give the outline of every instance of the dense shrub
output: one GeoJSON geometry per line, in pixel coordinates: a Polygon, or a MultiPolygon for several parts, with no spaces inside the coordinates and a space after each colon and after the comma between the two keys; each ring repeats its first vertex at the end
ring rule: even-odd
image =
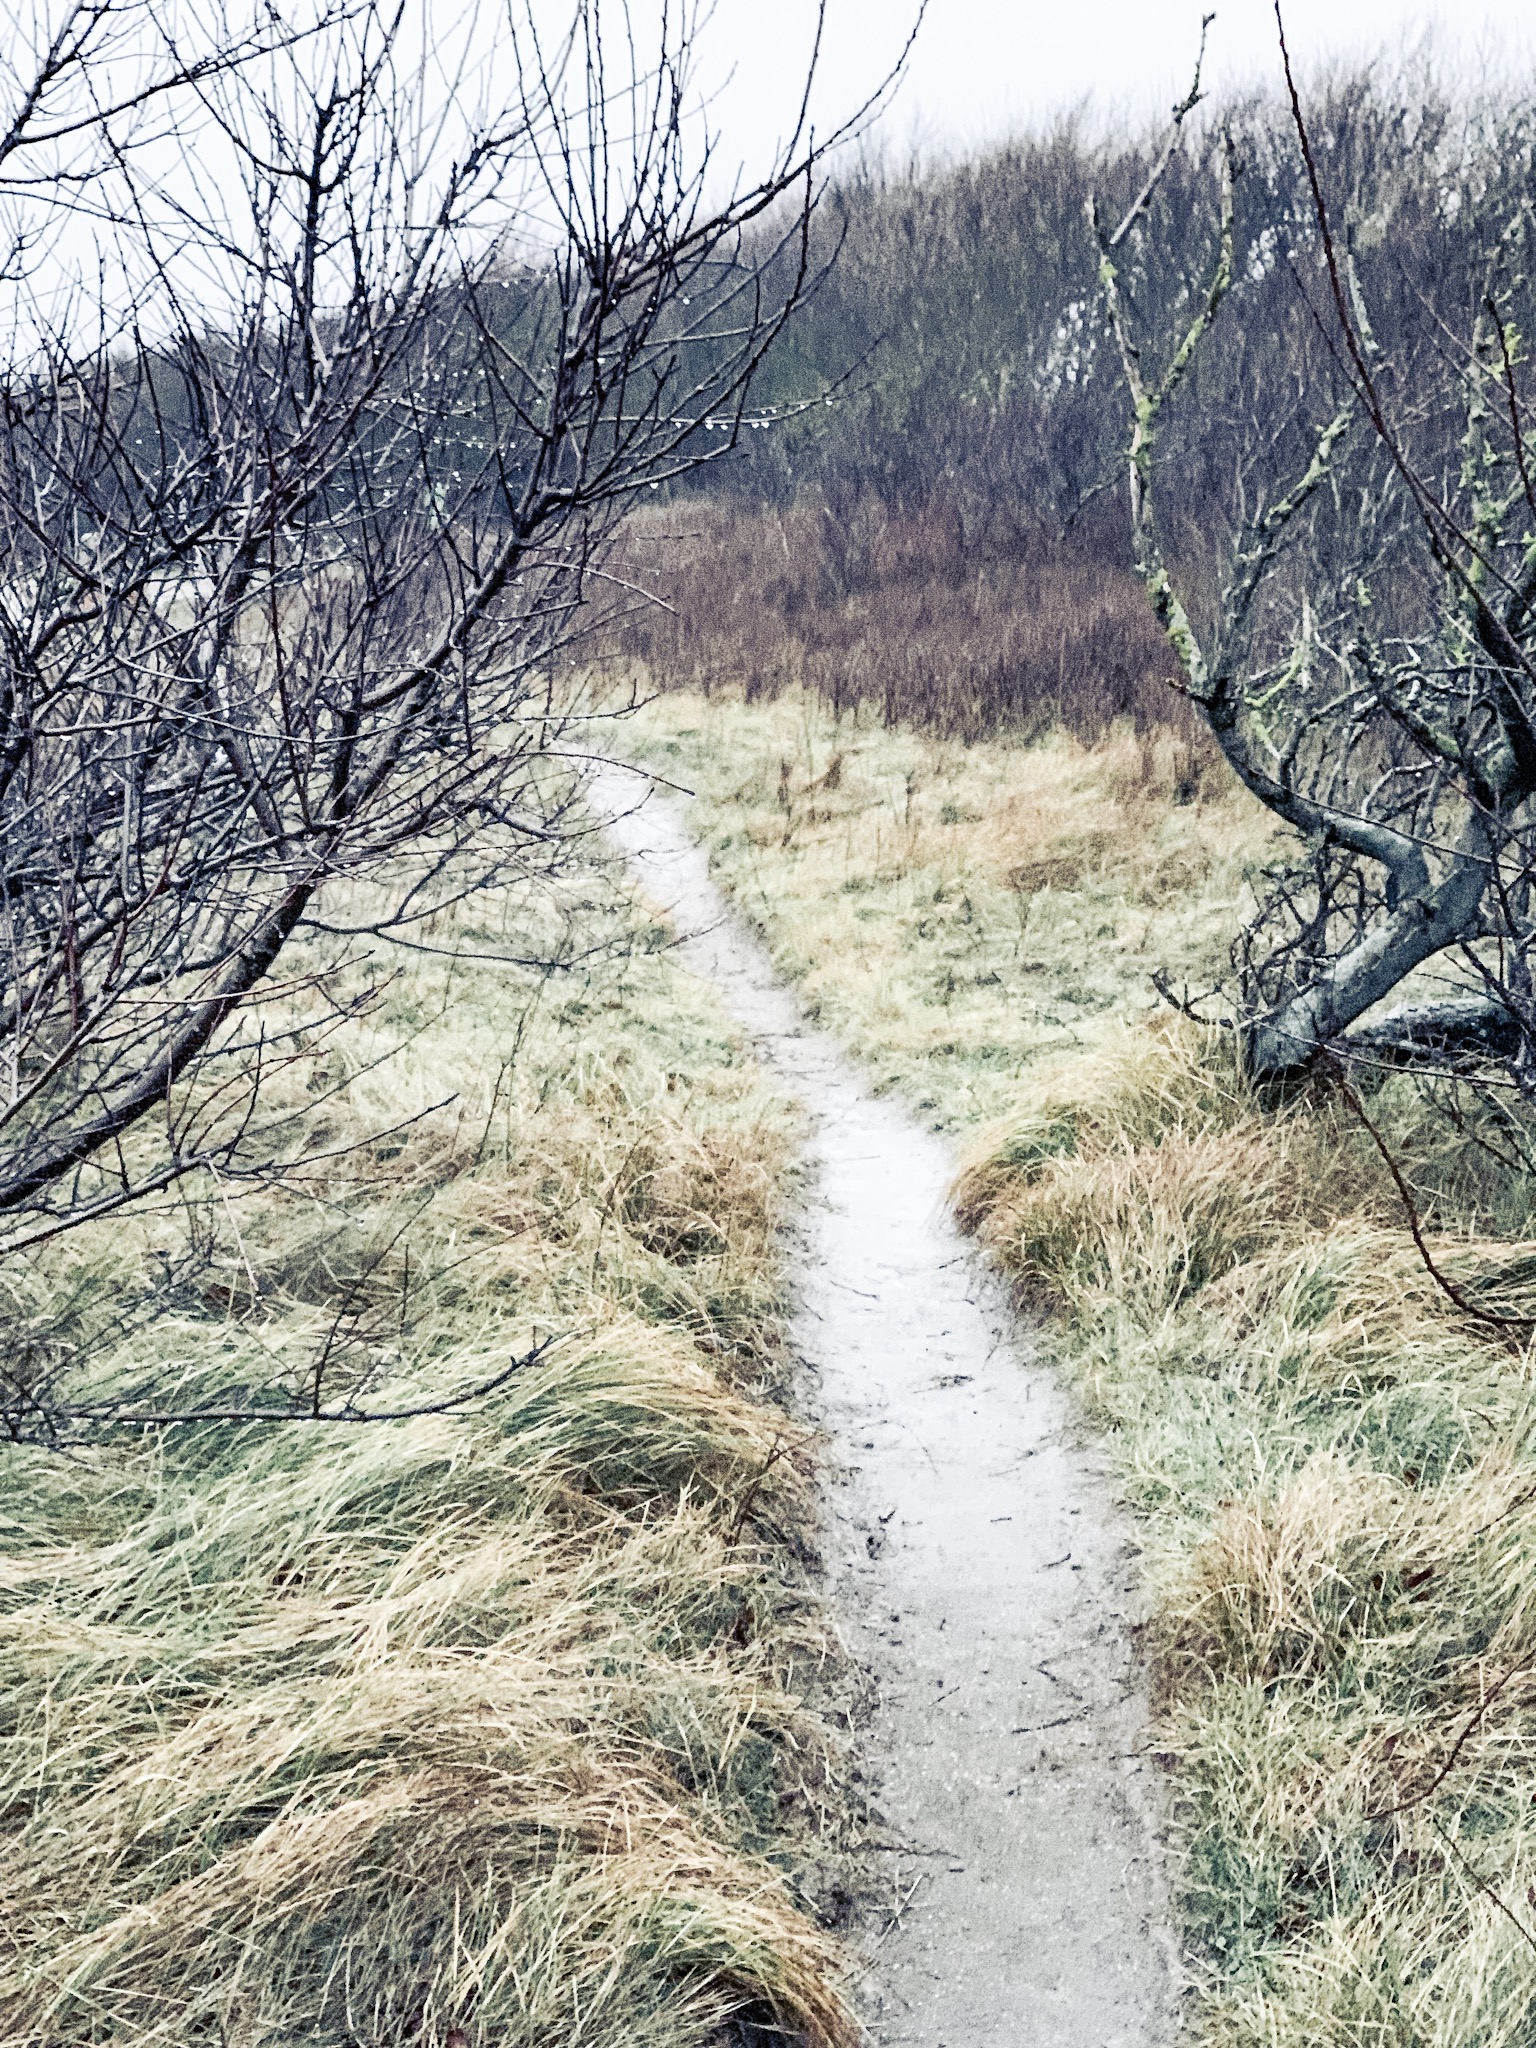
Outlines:
{"type": "Polygon", "coordinates": [[[621,634],[624,652],[641,660],[656,686],[739,687],[751,700],[804,684],[839,712],[872,701],[888,723],[911,722],[966,740],[1009,729],[1034,734],[1055,725],[1090,740],[1124,717],[1140,731],[1170,723],[1204,749],[1203,729],[1167,681],[1173,665],[1139,586],[1125,569],[1106,565],[1085,548],[1039,538],[992,549],[968,545],[964,515],[952,500],[902,512],[869,495],[845,522],[815,497],[782,509],[725,502],[693,502],[633,528],[625,544],[627,577],[662,601],[631,610],[621,634]]]}

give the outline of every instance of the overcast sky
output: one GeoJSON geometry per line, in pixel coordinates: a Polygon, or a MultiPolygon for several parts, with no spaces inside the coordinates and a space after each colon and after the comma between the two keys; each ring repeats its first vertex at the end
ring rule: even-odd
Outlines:
{"type": "MultiPolygon", "coordinates": [[[[1140,119],[1165,109],[1186,85],[1199,37],[1200,0],[930,0],[906,78],[883,125],[892,139],[948,146],[990,139],[1091,96],[1098,109],[1140,119]]],[[[1292,55],[1304,68],[1332,55],[1396,50],[1429,32],[1444,60],[1461,67],[1531,65],[1536,8],[1478,0],[1284,0],[1292,55]]],[[[707,64],[723,155],[752,164],[771,147],[799,90],[815,17],[815,0],[718,0],[707,38],[707,64]]],[[[914,13],[899,0],[830,0],[817,106],[822,122],[855,106],[895,59],[914,13]]],[[[1214,88],[1280,77],[1272,0],[1224,0],[1210,33],[1207,75],[1214,88]]]]}

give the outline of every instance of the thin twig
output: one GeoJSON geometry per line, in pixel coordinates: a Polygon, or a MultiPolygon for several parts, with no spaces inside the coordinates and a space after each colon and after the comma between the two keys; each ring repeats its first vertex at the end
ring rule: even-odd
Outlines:
{"type": "Polygon", "coordinates": [[[871,1953],[879,1948],[898,1924],[922,1882],[932,1874],[927,1871],[920,1871],[879,1934],[871,1945],[871,1953]]]}
{"type": "Polygon", "coordinates": [[[1467,1742],[1495,1702],[1515,1676],[1531,1667],[1532,1659],[1528,1656],[1512,1667],[1484,1698],[1461,1731],[1444,1762],[1431,1781],[1420,1791],[1392,1805],[1364,1815],[1366,1822],[1375,1822],[1409,1810],[1429,1799],[1453,1770],[1467,1742]]]}
{"type": "Polygon", "coordinates": [[[72,1408],[70,1418],[105,1427],[144,1427],[215,1423],[386,1423],[452,1413],[501,1389],[512,1377],[542,1357],[558,1339],[551,1334],[484,1382],[440,1401],[391,1411],[361,1410],[350,1404],[331,1410],[300,1409],[276,1410],[240,1408],[120,1414],[109,1409],[72,1408]]]}
{"type": "Polygon", "coordinates": [[[1474,1320],[1506,1332],[1525,1343],[1536,1330],[1536,1319],[1506,1316],[1484,1308],[1467,1297],[1466,1292],[1439,1269],[1430,1250],[1412,1190],[1386,1142],[1346,1077],[1342,1065],[1334,1055],[1326,1054],[1323,1068],[1343,1099],[1369,1135],[1396,1187],[1415,1247],[1431,1280],[1461,1312],[1474,1320]]]}
{"type": "Polygon", "coordinates": [[[1536,1938],[1509,1906],[1491,1882],[1478,1870],[1432,1813],[1426,1816],[1434,1829],[1470,1877],[1477,1889],[1485,1895],[1511,1923],[1527,1945],[1536,1951],[1536,1938]]]}

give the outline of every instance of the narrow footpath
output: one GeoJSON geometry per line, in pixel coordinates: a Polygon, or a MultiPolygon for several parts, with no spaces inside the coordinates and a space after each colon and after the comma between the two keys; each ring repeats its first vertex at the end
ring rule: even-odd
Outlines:
{"type": "Polygon", "coordinates": [[[878,2048],[1165,2048],[1174,2031],[1173,1965],[1160,1850],[1157,1772],[1143,1757],[1148,1708],[1130,1644],[1137,1608],[1134,1531],[1070,1402],[945,1205],[953,1157],[896,1102],[874,1098],[850,1061],[806,1019],[757,938],[717,891],[678,803],[615,767],[601,771],[593,795],[647,895],[673,918],[691,968],[717,985],[726,1006],[809,1113],[816,1194],[806,1224],[793,1342],[809,1368],[804,1405],[829,1442],[829,1491],[821,1540],[831,1598],[847,1645],[872,1676],[877,1704],[862,1751],[884,1826],[904,1844],[895,1913],[866,1933],[860,2012],[878,2048]]]}

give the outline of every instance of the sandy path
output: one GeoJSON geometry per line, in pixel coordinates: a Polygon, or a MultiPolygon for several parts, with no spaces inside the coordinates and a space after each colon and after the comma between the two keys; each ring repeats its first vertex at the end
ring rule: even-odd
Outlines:
{"type": "Polygon", "coordinates": [[[866,1766],[888,1829],[905,1843],[899,1917],[870,1932],[861,2006],[873,2040],[884,2048],[1147,2048],[1171,2038],[1173,1999],[1151,1767],[1138,1760],[1147,1714],[1128,1639],[1136,1608],[1133,1535],[1058,1383],[1031,1356],[1000,1292],[945,1211],[953,1157],[898,1104],[877,1099],[827,1037],[809,1026],[756,938],[726,906],[675,804],[650,798],[634,774],[607,770],[594,793],[648,893],[691,935],[685,952],[810,1113],[817,1198],[810,1211],[793,1342],[812,1370],[807,1405],[831,1442],[833,1478],[821,1542],[844,1638],[874,1677],[879,1704],[865,1741],[866,1766]]]}

